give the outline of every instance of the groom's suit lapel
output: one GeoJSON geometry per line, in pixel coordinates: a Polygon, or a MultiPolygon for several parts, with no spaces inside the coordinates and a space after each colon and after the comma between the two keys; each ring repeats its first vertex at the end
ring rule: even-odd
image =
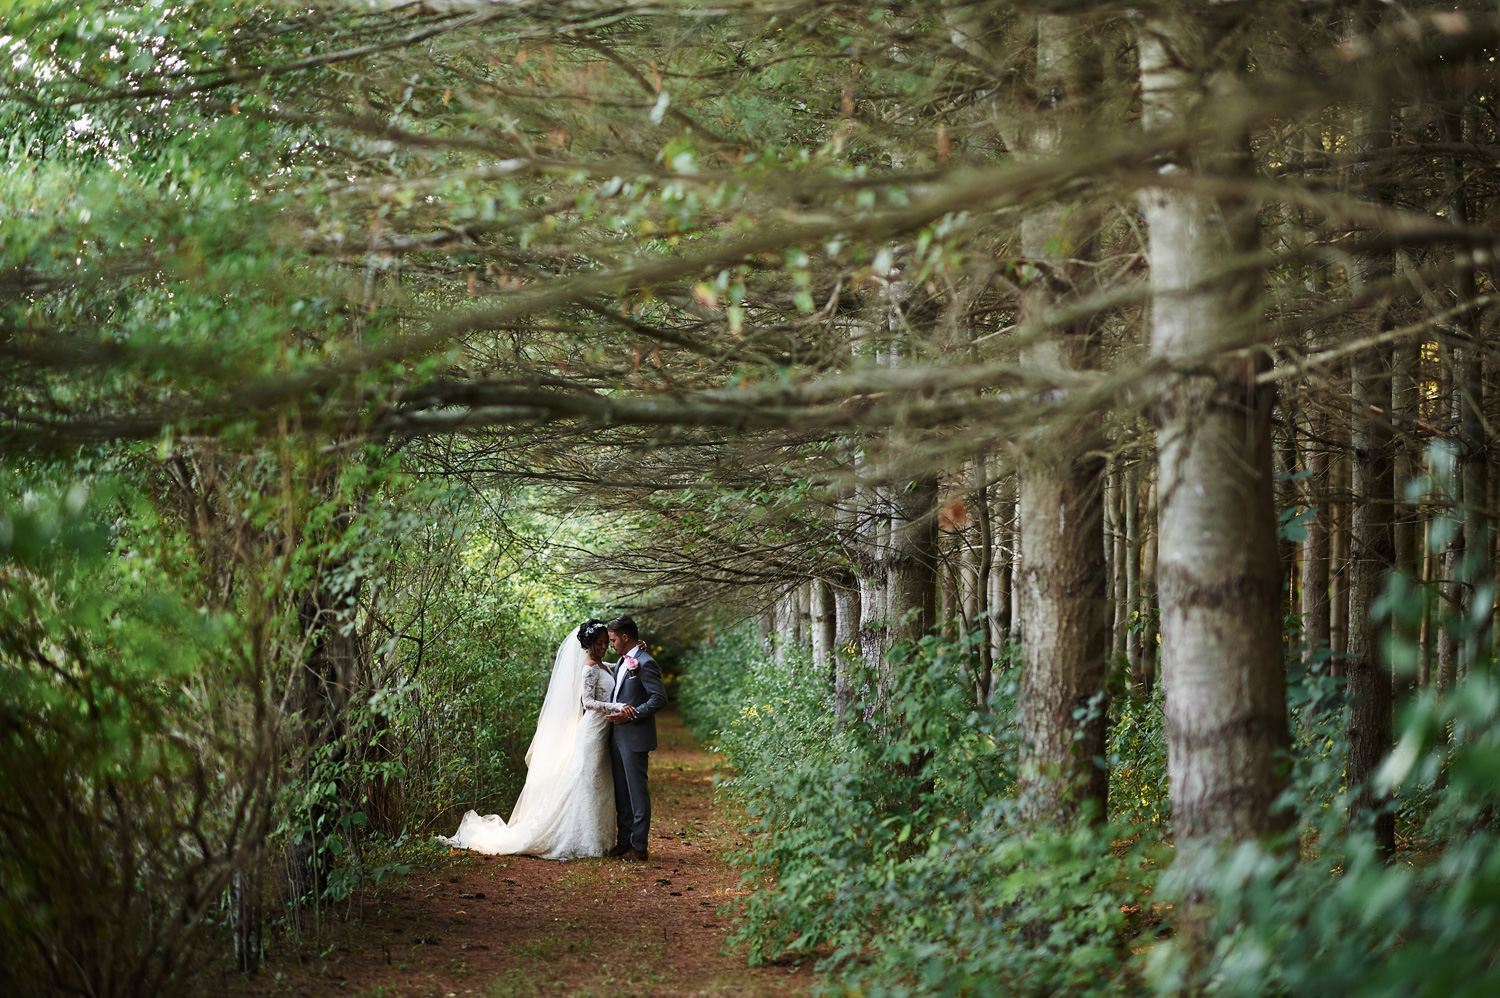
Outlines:
{"type": "MultiPolygon", "coordinates": [[[[611,695],[612,699],[618,700],[630,675],[630,670],[626,668],[624,656],[616,663],[615,682],[611,695]]],[[[643,650],[640,644],[635,648],[643,650]]],[[[635,649],[630,653],[635,655],[635,649]]]]}

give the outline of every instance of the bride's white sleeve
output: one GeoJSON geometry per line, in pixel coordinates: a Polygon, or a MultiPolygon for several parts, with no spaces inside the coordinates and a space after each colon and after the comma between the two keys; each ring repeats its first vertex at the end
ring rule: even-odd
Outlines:
{"type": "Polygon", "coordinates": [[[601,667],[590,664],[585,667],[582,701],[585,710],[591,710],[607,714],[617,712],[623,708],[623,704],[602,700],[607,688],[604,681],[608,674],[601,667]]]}

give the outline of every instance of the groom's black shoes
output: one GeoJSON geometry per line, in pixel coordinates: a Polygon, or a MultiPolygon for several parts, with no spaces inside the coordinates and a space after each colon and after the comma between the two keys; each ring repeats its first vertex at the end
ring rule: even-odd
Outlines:
{"type": "Polygon", "coordinates": [[[627,852],[632,851],[628,843],[621,843],[610,849],[607,855],[612,858],[620,858],[627,852]]]}
{"type": "Polygon", "coordinates": [[[641,861],[643,862],[648,860],[648,852],[630,848],[618,857],[626,861],[641,861]]]}

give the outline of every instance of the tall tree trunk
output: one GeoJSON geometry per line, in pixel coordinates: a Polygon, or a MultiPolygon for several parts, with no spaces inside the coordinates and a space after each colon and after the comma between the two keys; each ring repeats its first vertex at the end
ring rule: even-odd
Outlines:
{"type": "Polygon", "coordinates": [[[810,622],[810,635],[811,655],[814,669],[829,676],[831,689],[834,682],[832,647],[834,634],[835,614],[831,589],[826,581],[821,578],[810,580],[811,615],[810,622]]]}
{"type": "Polygon", "coordinates": [[[1018,646],[1024,642],[1024,625],[1023,586],[1025,559],[1025,540],[1022,529],[1020,496],[1022,488],[1020,470],[1015,473],[1015,484],[1016,506],[1013,520],[1012,551],[1010,628],[1009,641],[1018,646]]]}
{"type": "Polygon", "coordinates": [[[994,628],[992,624],[991,578],[994,573],[994,555],[995,541],[988,473],[989,462],[982,456],[975,461],[973,468],[973,501],[976,513],[977,541],[975,548],[977,556],[974,577],[975,602],[971,625],[980,629],[979,660],[979,673],[976,679],[976,701],[982,705],[987,703],[993,674],[994,654],[994,628]]]}
{"type": "MultiPolygon", "coordinates": [[[[1159,429],[1160,542],[1157,567],[1172,809],[1179,856],[1190,861],[1205,847],[1262,836],[1284,825],[1272,807],[1284,785],[1279,762],[1289,745],[1282,662],[1279,565],[1272,475],[1271,392],[1255,383],[1265,358],[1214,359],[1214,352],[1255,342],[1261,275],[1255,271],[1223,272],[1225,261],[1245,259],[1257,249],[1254,207],[1176,187],[1146,190],[1141,199],[1149,230],[1152,355],[1176,369],[1212,367],[1212,374],[1170,374],[1156,412],[1159,429]]],[[[1178,7],[1167,17],[1147,19],[1139,36],[1144,122],[1148,131],[1179,129],[1195,119],[1214,44],[1206,22],[1195,23],[1194,8],[1178,7]]],[[[1231,147],[1203,151],[1206,161],[1192,166],[1222,175],[1243,171],[1248,155],[1243,136],[1231,147]]],[[[1215,67],[1216,86],[1231,90],[1242,67],[1215,67]]]]}
{"type": "Polygon", "coordinates": [[[1111,651],[1111,660],[1120,661],[1126,659],[1130,604],[1128,594],[1128,549],[1125,505],[1129,501],[1124,468],[1116,462],[1111,474],[1111,560],[1113,628],[1111,651]]]}
{"type": "MultiPolygon", "coordinates": [[[[1350,363],[1354,409],[1351,431],[1352,499],[1349,531],[1351,546],[1347,659],[1346,780],[1358,789],[1350,808],[1351,821],[1366,809],[1377,808],[1374,826],[1377,846],[1386,857],[1395,852],[1394,815],[1385,799],[1377,798],[1371,785],[1375,771],[1391,747],[1392,719],[1391,678],[1383,647],[1387,628],[1374,619],[1373,611],[1385,574],[1395,559],[1391,525],[1394,496],[1390,417],[1392,398],[1389,348],[1384,346],[1355,354],[1350,363]]],[[[1377,96],[1358,110],[1356,119],[1355,154],[1379,164],[1379,152],[1390,147],[1392,121],[1389,100],[1377,96]]],[[[1388,251],[1368,251],[1357,256],[1352,272],[1355,293],[1380,285],[1394,274],[1394,261],[1388,251]]],[[[1376,307],[1372,327],[1386,327],[1386,306],[1376,307]]],[[[1387,200],[1377,182],[1364,193],[1378,202],[1387,200]]]]}
{"type": "Polygon", "coordinates": [[[1396,504],[1393,515],[1393,541],[1395,552],[1395,569],[1414,579],[1420,577],[1417,565],[1420,557],[1420,526],[1410,505],[1404,501],[1404,490],[1408,482],[1417,477],[1419,456],[1413,442],[1412,428],[1419,415],[1421,350],[1422,342],[1409,340],[1395,346],[1392,357],[1392,407],[1395,425],[1393,470],[1396,504]]]}
{"type": "MultiPolygon", "coordinates": [[[[1104,552],[1103,437],[1097,420],[1052,420],[1023,444],[1019,510],[1026,555],[1018,584],[1023,593],[1023,673],[1018,711],[1022,750],[1020,775],[1022,806],[1034,821],[1062,824],[1072,819],[1085,802],[1093,802],[1100,817],[1107,794],[1107,772],[1094,761],[1103,754],[1106,718],[1104,699],[1110,620],[1104,552]]],[[[1053,304],[1074,293],[1088,280],[1087,271],[1073,262],[1090,258],[1096,221],[1089,212],[1054,204],[1032,210],[1021,223],[1022,253],[1039,273],[1022,292],[1023,323],[1041,323],[1053,304]]],[[[1080,22],[1070,17],[1047,15],[1037,17],[1036,91],[1048,95],[1030,137],[1030,155],[1055,155],[1082,109],[1080,89],[1086,40],[1080,22]]],[[[1022,365],[1056,378],[1095,366],[1098,342],[1089,323],[1075,323],[1035,340],[1022,351],[1022,365]]]]}
{"type": "Polygon", "coordinates": [[[776,605],[776,619],[777,627],[772,636],[774,652],[774,661],[780,673],[785,674],[789,663],[790,652],[795,643],[796,613],[796,598],[793,590],[788,590],[778,597],[776,605]]]}
{"type": "Polygon", "coordinates": [[[1126,553],[1126,618],[1128,642],[1127,651],[1129,676],[1133,685],[1140,689],[1142,682],[1141,574],[1142,544],[1140,509],[1140,462],[1133,459],[1127,467],[1124,502],[1126,553]]]}
{"type": "Polygon", "coordinates": [[[1159,543],[1158,485],[1148,467],[1149,484],[1146,493],[1146,510],[1144,518],[1144,537],[1142,559],[1142,611],[1144,618],[1141,639],[1141,680],[1139,687],[1142,696],[1149,697],[1155,685],[1159,663],[1159,616],[1160,604],[1156,586],[1159,543]]]}
{"type": "MultiPolygon", "coordinates": [[[[1273,428],[1274,447],[1274,463],[1276,479],[1276,501],[1278,516],[1292,513],[1299,504],[1298,488],[1293,476],[1297,469],[1297,450],[1294,429],[1273,428]]],[[[1278,547],[1283,581],[1284,615],[1296,612],[1300,606],[1299,570],[1296,544],[1288,537],[1278,535],[1278,547]]]]}
{"type": "Polygon", "coordinates": [[[1309,667],[1321,661],[1325,668],[1330,647],[1330,497],[1332,488],[1329,476],[1328,452],[1322,443],[1310,439],[1304,449],[1304,459],[1308,473],[1307,486],[1312,513],[1307,522],[1307,536],[1303,544],[1303,551],[1301,615],[1305,665],[1309,667]]]}
{"type": "MultiPolygon", "coordinates": [[[[1453,617],[1461,614],[1462,594],[1459,578],[1463,552],[1462,532],[1449,532],[1437,555],[1438,588],[1439,600],[1433,612],[1432,626],[1435,631],[1435,684],[1439,690],[1450,690],[1457,680],[1459,672],[1459,647],[1449,623],[1453,617]]],[[[1440,365],[1441,377],[1439,395],[1450,417],[1449,439],[1457,438],[1460,419],[1457,385],[1458,380],[1454,374],[1457,359],[1452,348],[1445,344],[1440,349],[1440,365]]],[[[1450,468],[1445,471],[1449,473],[1457,470],[1450,468]]],[[[1456,510],[1450,516],[1460,515],[1456,510]]],[[[1435,521],[1431,527],[1440,525],[1435,521]]]]}
{"type": "Polygon", "coordinates": [[[1336,676],[1344,675],[1343,657],[1347,651],[1348,628],[1350,535],[1349,472],[1345,454],[1335,451],[1330,457],[1331,500],[1330,565],[1330,607],[1329,644],[1334,656],[1330,661],[1330,674],[1336,676]]]}
{"type": "Polygon", "coordinates": [[[1001,562],[995,577],[995,590],[992,603],[994,647],[1003,654],[1005,649],[1015,638],[1016,621],[1015,610],[1015,580],[1019,554],[1019,533],[1016,515],[1016,498],[1017,478],[1013,471],[1009,471],[997,482],[996,517],[999,527],[996,546],[1001,562]]]}
{"type": "Polygon", "coordinates": [[[1117,632],[1118,614],[1118,602],[1121,597],[1118,586],[1116,550],[1114,541],[1117,530],[1117,494],[1114,469],[1107,463],[1099,481],[1102,491],[1102,529],[1100,539],[1105,579],[1105,598],[1107,606],[1106,615],[1108,620],[1109,634],[1106,644],[1108,648],[1113,649],[1117,632]]]}
{"type": "MultiPolygon", "coordinates": [[[[1403,500],[1406,485],[1417,476],[1417,456],[1411,432],[1413,422],[1418,416],[1419,393],[1420,341],[1410,340],[1397,345],[1393,352],[1391,389],[1395,431],[1393,443],[1393,475],[1394,497],[1392,535],[1394,554],[1394,571],[1419,583],[1423,577],[1420,530],[1413,507],[1403,500]]],[[[1401,671],[1394,673],[1392,679],[1393,698],[1399,700],[1409,696],[1418,678],[1419,665],[1409,664],[1401,671]]],[[[1409,630],[1403,639],[1416,642],[1420,657],[1423,638],[1419,628],[1409,630]]]]}
{"type": "MultiPolygon", "coordinates": [[[[889,517],[885,504],[884,488],[871,483],[859,485],[856,490],[856,550],[859,561],[858,588],[860,613],[858,635],[861,656],[868,667],[877,668],[883,658],[885,649],[886,596],[886,554],[889,532],[889,517]]],[[[860,463],[860,475],[869,482],[874,478],[873,462],[867,453],[860,463]]]]}
{"type": "MultiPolygon", "coordinates": [[[[1434,640],[1432,631],[1434,620],[1432,599],[1425,599],[1423,609],[1419,640],[1418,684],[1423,691],[1430,686],[1434,677],[1434,640]]],[[[1438,556],[1430,537],[1431,519],[1422,524],[1421,535],[1421,560],[1423,591],[1429,593],[1438,576],[1438,556]]]]}
{"type": "Polygon", "coordinates": [[[935,474],[920,478],[906,486],[892,488],[891,541],[887,555],[887,660],[891,650],[900,644],[911,650],[921,638],[932,631],[936,623],[936,592],[939,563],[938,484],[935,474]]]}
{"type": "MultiPolygon", "coordinates": [[[[1472,307],[1457,319],[1467,335],[1467,342],[1454,347],[1454,387],[1464,556],[1460,563],[1463,618],[1475,626],[1467,632],[1461,657],[1464,667],[1474,664],[1490,646],[1490,621],[1494,613],[1474,606],[1480,588],[1495,577],[1492,556],[1493,537],[1488,509],[1488,453],[1484,412],[1484,338],[1479,316],[1472,307]]],[[[1468,177],[1458,168],[1453,156],[1446,159],[1451,222],[1466,228],[1472,215],[1468,177]]],[[[1464,95],[1444,117],[1445,137],[1450,142],[1474,142],[1473,109],[1464,95]]],[[[1472,304],[1478,296],[1471,250],[1466,258],[1458,261],[1457,295],[1461,304],[1472,304]]]]}
{"type": "Polygon", "coordinates": [[[1374,822],[1377,845],[1387,856],[1394,852],[1394,815],[1369,787],[1377,768],[1392,746],[1392,683],[1388,664],[1384,659],[1384,638],[1389,628],[1373,619],[1372,610],[1395,554],[1390,521],[1394,497],[1389,425],[1384,414],[1391,408],[1387,360],[1383,351],[1373,350],[1356,356],[1351,364],[1357,413],[1353,428],[1353,499],[1350,532],[1352,552],[1349,593],[1349,637],[1345,668],[1348,698],[1346,732],[1348,743],[1346,778],[1350,785],[1364,785],[1351,806],[1351,818],[1368,808],[1381,808],[1374,822]],[[1378,407],[1382,415],[1373,417],[1370,407],[1378,407]]]}
{"type": "Polygon", "coordinates": [[[858,648],[860,631],[860,593],[857,581],[852,577],[844,577],[833,589],[835,615],[833,652],[835,673],[834,686],[834,716],[842,721],[858,696],[854,680],[855,658],[854,650],[858,648]]]}

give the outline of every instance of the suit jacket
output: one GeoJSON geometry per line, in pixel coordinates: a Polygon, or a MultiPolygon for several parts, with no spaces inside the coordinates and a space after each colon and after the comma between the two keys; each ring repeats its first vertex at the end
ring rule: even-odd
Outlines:
{"type": "MultiPolygon", "coordinates": [[[[658,664],[642,645],[634,652],[639,667],[632,673],[628,671],[615,688],[612,699],[635,707],[639,714],[634,721],[611,725],[611,737],[620,749],[637,752],[648,752],[658,747],[654,715],[667,704],[667,695],[658,664]]],[[[625,668],[623,659],[616,664],[617,675],[625,668]]]]}

